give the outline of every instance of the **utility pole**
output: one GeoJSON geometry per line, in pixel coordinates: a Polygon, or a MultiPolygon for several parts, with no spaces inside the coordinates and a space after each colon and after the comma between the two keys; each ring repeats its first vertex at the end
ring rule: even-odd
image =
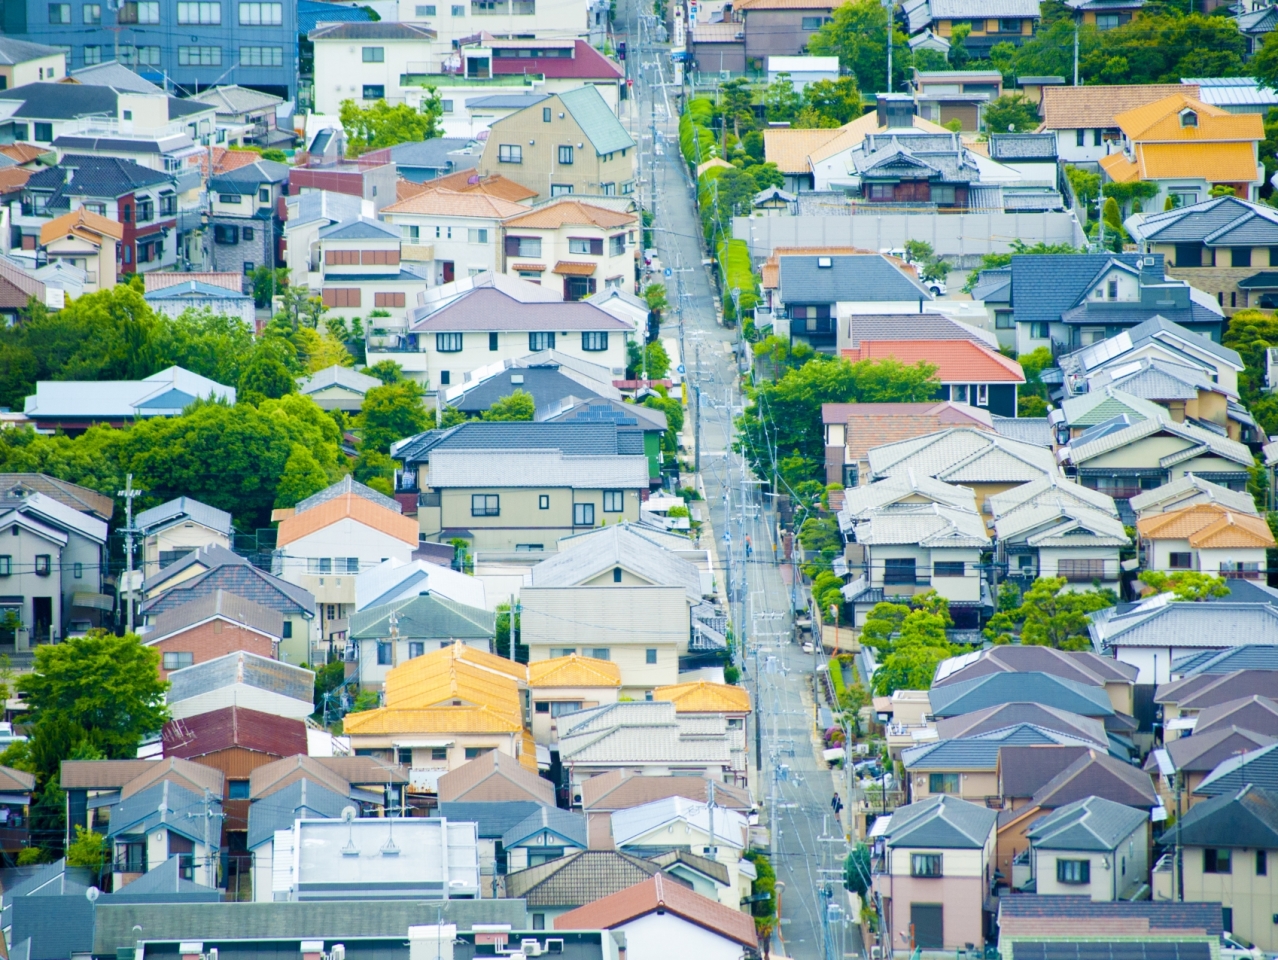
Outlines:
{"type": "Polygon", "coordinates": [[[1079,24],[1076,18],[1075,25],[1073,48],[1073,86],[1079,86],[1079,24]]]}
{"type": "Polygon", "coordinates": [[[132,473],[126,475],[126,486],[124,490],[117,491],[117,495],[125,498],[126,504],[126,522],[125,535],[126,539],[127,603],[127,632],[132,633],[134,629],[134,616],[133,549],[135,529],[133,523],[133,501],[142,491],[133,489],[132,480],[132,473]]]}
{"type": "Polygon", "coordinates": [[[887,21],[887,81],[886,92],[893,93],[893,54],[894,0],[883,0],[886,11],[887,21]]]}

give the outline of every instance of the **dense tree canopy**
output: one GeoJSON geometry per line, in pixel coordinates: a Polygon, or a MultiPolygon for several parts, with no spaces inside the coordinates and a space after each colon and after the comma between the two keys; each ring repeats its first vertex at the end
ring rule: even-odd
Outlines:
{"type": "Polygon", "coordinates": [[[367,107],[360,107],[352,100],[342,101],[340,108],[340,120],[347,137],[347,153],[351,156],[358,156],[369,151],[407,142],[418,142],[441,136],[442,101],[435,88],[430,88],[420,110],[403,103],[391,106],[384,100],[379,100],[367,107]]]}
{"type": "Polygon", "coordinates": [[[1012,585],[1005,584],[999,598],[999,612],[992,617],[985,631],[986,637],[996,643],[1010,643],[1014,635],[1018,635],[1022,644],[1048,646],[1064,650],[1086,650],[1091,648],[1088,627],[1090,613],[1115,605],[1118,596],[1110,589],[1070,591],[1066,578],[1038,578],[1022,596],[1012,585]]]}

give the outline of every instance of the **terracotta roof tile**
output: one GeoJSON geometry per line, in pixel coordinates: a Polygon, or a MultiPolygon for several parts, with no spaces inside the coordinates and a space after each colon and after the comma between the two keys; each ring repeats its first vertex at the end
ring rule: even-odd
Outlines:
{"type": "Polygon", "coordinates": [[[348,518],[415,546],[419,541],[418,522],[355,494],[345,494],[324,502],[280,522],[278,526],[277,545],[283,547],[321,529],[348,518]]]}
{"type": "Polygon", "coordinates": [[[380,708],[346,715],[344,726],[345,733],[352,735],[380,735],[446,733],[522,733],[522,723],[511,719],[507,713],[484,706],[472,707],[443,706],[419,709],[380,708]]]}
{"type": "Polygon", "coordinates": [[[0,146],[0,153],[10,158],[20,165],[30,163],[45,155],[54,152],[48,148],[43,148],[27,143],[14,143],[0,146]]]}
{"type": "Polygon", "coordinates": [[[239,293],[243,292],[243,275],[235,272],[185,272],[153,271],[144,274],[145,291],[148,293],[182,283],[193,281],[220,287],[239,293]]]}
{"type": "Polygon", "coordinates": [[[492,751],[465,763],[441,777],[438,784],[438,798],[441,803],[458,801],[477,802],[535,801],[551,805],[555,803],[554,784],[528,770],[512,757],[497,751],[492,751]]]}
{"type": "Polygon", "coordinates": [[[421,183],[410,181],[400,176],[397,180],[396,186],[397,202],[402,201],[419,194],[432,188],[425,183],[421,183]]]}
{"type": "Polygon", "coordinates": [[[101,236],[107,236],[119,241],[123,236],[123,226],[117,222],[82,207],[49,221],[42,225],[40,233],[40,241],[42,245],[69,234],[73,234],[91,242],[97,242],[101,236]]]}
{"type": "MultiPolygon", "coordinates": [[[[212,147],[214,175],[223,174],[252,164],[262,159],[261,155],[253,151],[231,150],[221,147],[212,147]]],[[[195,159],[195,164],[200,170],[203,176],[208,177],[208,151],[202,151],[195,159]]]]}
{"type": "Polygon", "coordinates": [[[620,669],[612,662],[573,654],[566,657],[535,661],[528,665],[528,685],[535,688],[554,687],[619,687],[621,683],[620,669]]]}
{"type": "Polygon", "coordinates": [[[1119,114],[1173,95],[1182,94],[1197,96],[1199,92],[1197,85],[1165,84],[1145,85],[1109,85],[1053,86],[1043,87],[1041,111],[1046,129],[1111,128],[1116,127],[1115,117],[1119,114]]]}
{"type": "Polygon", "coordinates": [[[808,156],[841,134],[841,129],[803,129],[783,128],[764,131],[765,161],[774,162],[782,173],[805,174],[810,172],[808,156]]]}
{"type": "Polygon", "coordinates": [[[523,205],[478,191],[462,192],[439,188],[424,190],[383,208],[383,213],[404,213],[446,215],[464,217],[478,217],[501,220],[527,210],[523,205]]]}
{"type": "Polygon", "coordinates": [[[1025,378],[1019,363],[974,342],[962,340],[918,341],[864,341],[858,347],[841,351],[843,357],[853,362],[866,359],[879,360],[891,357],[908,366],[923,361],[937,367],[936,378],[943,383],[980,383],[999,382],[1024,383],[1025,378]]]}
{"type": "Polygon", "coordinates": [[[534,228],[557,228],[567,225],[587,225],[605,228],[616,228],[636,223],[637,217],[633,214],[620,212],[575,200],[561,199],[529,211],[523,212],[507,220],[504,225],[534,228]]]}
{"type": "Polygon", "coordinates": [[[426,182],[426,187],[452,190],[459,192],[479,192],[513,202],[529,201],[537,196],[536,192],[499,174],[479,176],[474,169],[466,169],[426,182]]]}
{"type": "Polygon", "coordinates": [[[1141,537],[1150,540],[1168,539],[1187,540],[1194,548],[1273,547],[1276,543],[1264,518],[1235,512],[1213,503],[1201,503],[1187,508],[1146,517],[1137,521],[1137,530],[1141,537]]]}
{"type": "Polygon", "coordinates": [[[753,951],[759,946],[753,919],[747,914],[696,893],[659,873],[648,880],[558,916],[555,920],[555,928],[563,930],[586,929],[609,929],[656,912],[661,909],[682,919],[744,946],[753,951]]]}
{"type": "MultiPolygon", "coordinates": [[[[707,798],[707,779],[703,777],[632,775],[623,770],[616,770],[590,777],[582,786],[583,808],[593,813],[626,809],[654,801],[676,796],[704,803],[707,798]]],[[[753,805],[747,792],[742,789],[715,781],[716,803],[721,806],[744,811],[751,810],[753,805]]]]}
{"type": "Polygon", "coordinates": [[[653,699],[674,702],[677,713],[725,713],[750,711],[750,696],[747,690],[738,686],[714,683],[703,680],[659,687],[653,689],[653,699]]]}
{"type": "Polygon", "coordinates": [[[23,188],[34,171],[21,167],[10,167],[0,171],[0,193],[11,193],[23,188]]]}

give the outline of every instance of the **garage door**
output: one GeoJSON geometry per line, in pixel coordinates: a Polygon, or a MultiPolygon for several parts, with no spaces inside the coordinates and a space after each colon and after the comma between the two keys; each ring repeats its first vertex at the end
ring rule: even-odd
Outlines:
{"type": "Polygon", "coordinates": [[[916,947],[924,949],[942,949],[944,944],[943,937],[943,905],[938,903],[911,903],[911,922],[914,928],[914,939],[916,947]]]}

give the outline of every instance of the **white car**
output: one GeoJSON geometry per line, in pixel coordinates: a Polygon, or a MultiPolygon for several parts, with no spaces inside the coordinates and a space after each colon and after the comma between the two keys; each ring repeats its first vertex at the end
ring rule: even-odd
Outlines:
{"type": "Polygon", "coordinates": [[[1249,947],[1243,945],[1243,943],[1233,938],[1231,932],[1224,932],[1221,938],[1220,956],[1222,960],[1262,960],[1265,956],[1264,952],[1254,945],[1249,947]]]}
{"type": "Polygon", "coordinates": [[[922,281],[929,291],[935,297],[941,297],[947,295],[947,286],[944,280],[937,279],[922,281]]]}

